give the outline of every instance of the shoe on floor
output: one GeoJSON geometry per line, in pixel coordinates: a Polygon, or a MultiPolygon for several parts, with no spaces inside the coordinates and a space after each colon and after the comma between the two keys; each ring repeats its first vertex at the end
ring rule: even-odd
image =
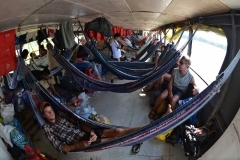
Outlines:
{"type": "Polygon", "coordinates": [[[143,143],[138,143],[140,144],[136,144],[132,146],[132,153],[137,154],[138,152],[139,154],[140,148],[143,143]]]}

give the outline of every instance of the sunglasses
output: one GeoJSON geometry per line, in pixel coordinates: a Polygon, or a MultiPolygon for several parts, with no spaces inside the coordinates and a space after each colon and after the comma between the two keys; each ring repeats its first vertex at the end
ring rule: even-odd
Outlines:
{"type": "Polygon", "coordinates": [[[181,61],[179,63],[180,65],[187,64],[189,63],[185,63],[181,61]]]}

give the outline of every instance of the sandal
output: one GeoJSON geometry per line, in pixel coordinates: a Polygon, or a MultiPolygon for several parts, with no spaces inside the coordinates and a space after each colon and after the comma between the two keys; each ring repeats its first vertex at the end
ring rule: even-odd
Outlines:
{"type": "Polygon", "coordinates": [[[152,119],[153,119],[156,113],[156,110],[152,109],[150,113],[149,114],[149,118],[152,119]]]}
{"type": "Polygon", "coordinates": [[[139,153],[140,149],[140,148],[143,143],[138,143],[140,144],[133,145],[132,148],[132,153],[136,154],[139,153]]]}

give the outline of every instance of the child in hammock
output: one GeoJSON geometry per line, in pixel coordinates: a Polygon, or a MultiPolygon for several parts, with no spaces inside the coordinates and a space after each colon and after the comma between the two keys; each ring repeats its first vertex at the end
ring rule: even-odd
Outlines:
{"type": "Polygon", "coordinates": [[[179,62],[178,67],[173,70],[172,75],[169,82],[168,86],[169,87],[162,92],[162,93],[156,100],[154,107],[149,114],[149,118],[152,119],[153,119],[156,112],[161,103],[167,98],[168,98],[170,102],[171,110],[174,110],[176,102],[186,93],[189,83],[192,83],[194,87],[193,91],[193,95],[195,95],[198,93],[198,89],[196,86],[195,80],[193,76],[189,71],[189,66],[191,65],[191,61],[189,57],[185,55],[186,56],[182,56],[179,62]]]}

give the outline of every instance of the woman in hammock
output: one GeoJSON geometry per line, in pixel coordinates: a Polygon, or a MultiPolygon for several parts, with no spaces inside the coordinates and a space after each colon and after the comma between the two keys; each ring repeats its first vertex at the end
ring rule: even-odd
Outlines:
{"type": "Polygon", "coordinates": [[[93,130],[90,128],[85,124],[80,122],[77,118],[72,115],[59,111],[59,112],[56,116],[49,102],[43,102],[40,107],[40,110],[43,116],[46,120],[46,122],[43,127],[46,136],[52,145],[59,151],[63,153],[66,153],[73,150],[80,148],[85,147],[107,141],[117,137],[123,136],[130,133],[135,131],[141,128],[141,127],[130,128],[126,129],[121,129],[119,128],[114,130],[108,129],[95,129],[93,130]]]}

